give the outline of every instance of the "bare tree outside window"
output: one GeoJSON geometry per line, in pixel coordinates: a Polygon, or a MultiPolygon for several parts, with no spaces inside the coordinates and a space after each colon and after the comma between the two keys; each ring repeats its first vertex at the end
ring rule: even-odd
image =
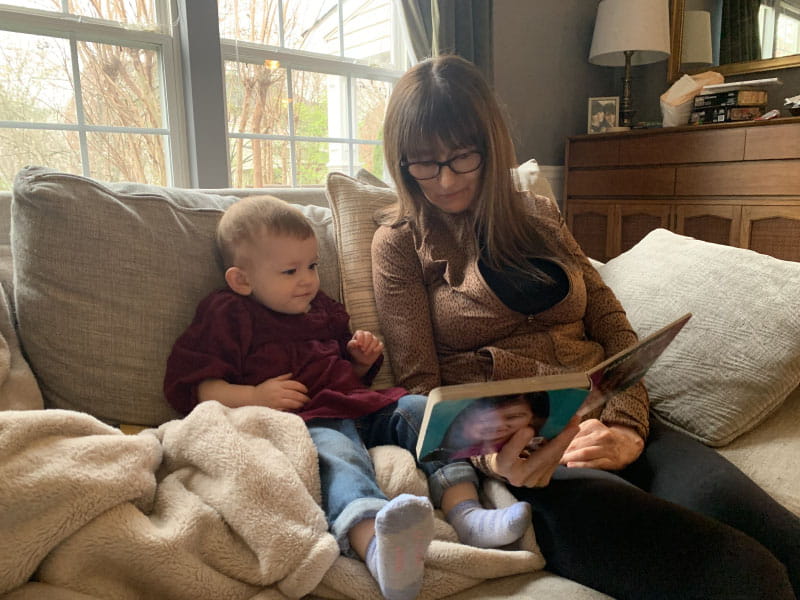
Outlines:
{"type": "MultiPolygon", "coordinates": [[[[178,170],[182,182],[189,178],[183,116],[173,26],[186,27],[185,15],[170,13],[170,0],[0,0],[0,189],[10,189],[15,174],[26,164],[37,164],[108,181],[132,181],[162,185],[172,184],[178,170]],[[52,27],[60,21],[64,31],[52,27]]],[[[386,103],[393,83],[407,66],[399,12],[392,0],[218,0],[219,34],[222,49],[228,138],[229,186],[258,187],[273,185],[320,185],[331,170],[354,173],[361,167],[383,176],[381,132],[386,103]]]]}
{"type": "Polygon", "coordinates": [[[355,172],[361,167],[383,176],[382,148],[380,136],[387,99],[391,91],[391,81],[399,75],[405,57],[398,59],[393,44],[397,43],[396,25],[392,21],[392,0],[351,0],[310,2],[299,0],[219,0],[220,27],[225,62],[231,184],[237,187],[280,185],[321,185],[329,171],[355,172]],[[295,52],[320,54],[338,58],[346,66],[356,63],[372,66],[378,65],[384,76],[396,68],[395,76],[384,79],[351,76],[329,61],[326,66],[334,72],[316,72],[302,54],[298,56],[295,52]],[[239,56],[247,48],[247,61],[239,56]],[[263,61],[255,63],[255,55],[263,61]]]}
{"type": "MultiPolygon", "coordinates": [[[[4,31],[0,48],[0,126],[0,189],[9,189],[15,173],[25,164],[39,164],[78,174],[84,174],[107,180],[122,180],[167,184],[165,142],[166,134],[160,60],[156,49],[82,41],[61,37],[4,31]]],[[[155,23],[153,0],[70,0],[69,5],[73,14],[146,28],[155,23]]],[[[40,0],[17,4],[61,13],[62,0],[40,0]]]]}

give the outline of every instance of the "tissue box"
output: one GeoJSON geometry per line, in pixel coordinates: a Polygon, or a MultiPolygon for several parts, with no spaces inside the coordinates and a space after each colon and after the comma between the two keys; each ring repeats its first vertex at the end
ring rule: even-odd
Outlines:
{"type": "Polygon", "coordinates": [[[668,127],[686,125],[688,124],[692,112],[693,106],[692,100],[690,99],[679,105],[672,105],[667,103],[662,99],[660,103],[662,112],[662,127],[668,127]]]}

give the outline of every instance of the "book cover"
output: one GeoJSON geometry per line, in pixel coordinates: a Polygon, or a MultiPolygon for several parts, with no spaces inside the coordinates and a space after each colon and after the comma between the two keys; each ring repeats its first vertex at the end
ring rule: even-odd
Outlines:
{"type": "Polygon", "coordinates": [[[735,90],[713,93],[701,94],[695,97],[693,101],[693,105],[695,109],[724,106],[753,106],[766,105],[768,99],[767,90],[735,90]]]}
{"type": "Polygon", "coordinates": [[[733,106],[731,107],[718,107],[706,108],[692,111],[690,117],[690,124],[701,124],[731,122],[752,120],[760,116],[764,113],[764,106],[733,106]]]}
{"type": "Polygon", "coordinates": [[[602,406],[609,398],[639,381],[691,317],[691,312],[683,316],[587,371],[534,377],[437,387],[429,394],[417,446],[417,456],[421,461],[452,460],[497,452],[521,428],[531,426],[535,433],[527,448],[527,453],[559,434],[574,415],[583,416],[602,406]]]}
{"type": "Polygon", "coordinates": [[[750,80],[729,82],[718,84],[707,85],[700,89],[701,94],[725,91],[747,89],[760,89],[768,87],[778,86],[782,85],[782,81],[775,76],[770,78],[766,78],[750,80]]]}

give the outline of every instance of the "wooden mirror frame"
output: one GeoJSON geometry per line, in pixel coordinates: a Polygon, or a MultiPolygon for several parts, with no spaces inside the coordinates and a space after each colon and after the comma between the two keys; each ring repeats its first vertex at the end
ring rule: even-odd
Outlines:
{"type": "Polygon", "coordinates": [[[684,70],[680,70],[680,58],[682,51],[683,19],[684,15],[685,0],[671,0],[671,53],[668,60],[668,81],[671,83],[677,80],[684,73],[692,74],[712,70],[724,75],[734,75],[788,68],[800,66],[800,54],[783,57],[742,62],[723,65],[684,70]]]}

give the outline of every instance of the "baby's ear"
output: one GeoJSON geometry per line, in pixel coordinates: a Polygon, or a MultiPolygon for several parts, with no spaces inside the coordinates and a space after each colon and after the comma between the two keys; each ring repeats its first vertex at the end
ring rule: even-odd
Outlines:
{"type": "Polygon", "coordinates": [[[235,292],[244,296],[249,296],[252,292],[252,287],[249,282],[246,271],[234,266],[227,269],[225,273],[225,279],[229,287],[235,292]]]}

